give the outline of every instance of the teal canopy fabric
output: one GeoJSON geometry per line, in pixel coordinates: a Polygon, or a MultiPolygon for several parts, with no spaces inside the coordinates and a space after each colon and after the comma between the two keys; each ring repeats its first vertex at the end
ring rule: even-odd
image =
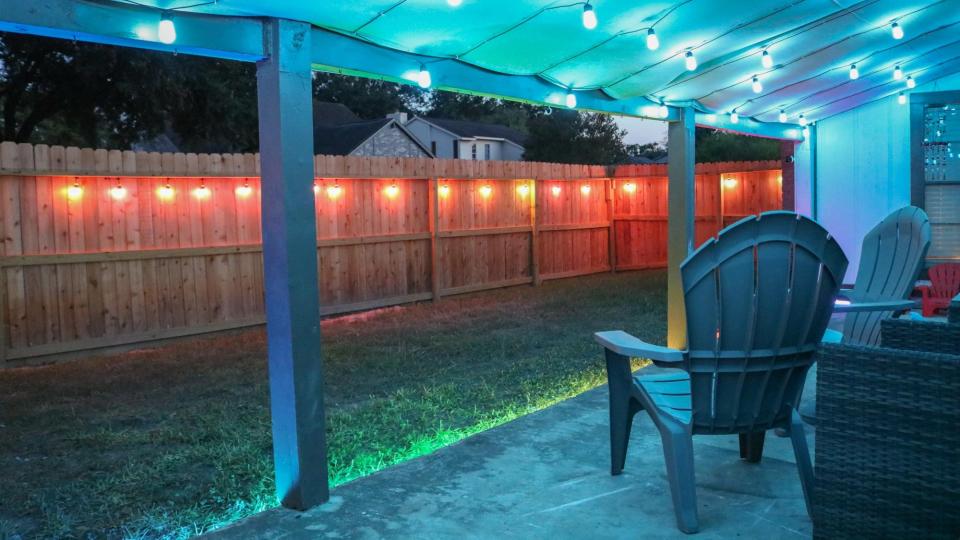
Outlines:
{"type": "MultiPolygon", "coordinates": [[[[494,73],[538,78],[557,86],[558,90],[597,90],[616,100],[643,97],[670,105],[692,105],[707,113],[728,113],[735,110],[742,116],[775,123],[783,109],[791,123],[801,114],[812,121],[881,97],[907,92],[906,77],[921,83],[960,71],[960,0],[672,0],[590,0],[599,23],[595,29],[588,29],[580,22],[585,2],[521,0],[465,0],[453,7],[445,0],[218,0],[215,4],[193,7],[188,11],[233,16],[275,16],[301,20],[373,46],[426,56],[432,61],[461,62],[494,73]],[[647,32],[653,27],[661,45],[655,51],[647,48],[647,32]],[[695,72],[686,70],[684,59],[689,50],[699,63],[695,72]],[[760,59],[765,49],[773,59],[772,67],[764,67],[760,59]],[[894,39],[891,26],[895,21],[904,32],[902,39],[894,39]],[[849,68],[855,64],[860,77],[852,81],[849,68]],[[763,87],[759,94],[753,91],[754,76],[763,87]],[[904,78],[894,79],[895,66],[900,66],[904,78]]],[[[178,2],[151,0],[143,3],[163,9],[177,9],[178,2]]]]}

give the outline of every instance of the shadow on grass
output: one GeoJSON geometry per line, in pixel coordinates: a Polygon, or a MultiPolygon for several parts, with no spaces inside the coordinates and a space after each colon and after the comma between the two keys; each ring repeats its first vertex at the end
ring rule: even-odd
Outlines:
{"type": "MultiPolygon", "coordinates": [[[[264,335],[260,328],[50,366],[0,371],[0,514],[0,536],[39,537],[178,538],[193,536],[275,505],[264,335]]],[[[324,321],[323,328],[330,479],[334,486],[431,451],[605,383],[601,351],[592,341],[591,332],[621,327],[648,341],[663,342],[665,331],[665,273],[651,271],[599,275],[549,282],[538,288],[516,287],[324,321]]]]}

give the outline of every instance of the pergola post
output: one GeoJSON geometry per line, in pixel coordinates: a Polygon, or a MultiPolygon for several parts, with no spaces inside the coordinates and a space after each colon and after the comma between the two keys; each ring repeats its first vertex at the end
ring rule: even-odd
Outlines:
{"type": "Polygon", "coordinates": [[[282,19],[269,19],[264,24],[264,42],[268,57],[257,64],[258,100],[261,164],[263,251],[270,391],[276,486],[279,501],[286,507],[303,510],[327,501],[329,497],[323,394],[315,205],[312,188],[314,175],[313,148],[310,24],[282,19]]]}
{"type": "Polygon", "coordinates": [[[679,120],[668,125],[668,264],[667,341],[669,347],[681,349],[686,348],[686,323],[683,288],[680,272],[680,265],[694,247],[695,210],[694,206],[695,180],[695,111],[691,108],[680,109],[679,120]]]}
{"type": "Polygon", "coordinates": [[[817,131],[815,125],[807,126],[807,135],[804,141],[796,144],[794,156],[794,211],[817,220],[817,194],[816,135],[817,131]]]}
{"type": "Polygon", "coordinates": [[[783,210],[795,211],[796,206],[795,199],[795,151],[796,143],[793,141],[785,140],[780,142],[781,172],[781,184],[782,206],[783,210]]]}

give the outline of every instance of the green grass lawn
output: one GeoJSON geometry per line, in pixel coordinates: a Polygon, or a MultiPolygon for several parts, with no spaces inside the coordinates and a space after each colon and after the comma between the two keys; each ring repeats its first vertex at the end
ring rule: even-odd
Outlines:
{"type": "MultiPolygon", "coordinates": [[[[264,331],[259,328],[49,366],[0,370],[0,537],[187,538],[277,504],[274,494],[264,331]]],[[[665,333],[665,272],[648,271],[600,275],[549,282],[538,288],[520,287],[480,293],[324,321],[323,330],[331,482],[337,485],[438,448],[604,383],[602,351],[591,339],[592,331],[621,328],[647,340],[662,344],[665,333]]]]}

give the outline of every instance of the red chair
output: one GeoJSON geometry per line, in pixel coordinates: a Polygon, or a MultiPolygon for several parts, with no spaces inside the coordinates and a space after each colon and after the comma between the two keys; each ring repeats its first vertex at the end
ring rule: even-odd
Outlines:
{"type": "Polygon", "coordinates": [[[941,309],[945,310],[949,307],[951,299],[960,292],[960,263],[945,263],[932,266],[929,270],[930,286],[919,287],[922,294],[922,313],[925,318],[934,315],[936,311],[941,309]]]}

